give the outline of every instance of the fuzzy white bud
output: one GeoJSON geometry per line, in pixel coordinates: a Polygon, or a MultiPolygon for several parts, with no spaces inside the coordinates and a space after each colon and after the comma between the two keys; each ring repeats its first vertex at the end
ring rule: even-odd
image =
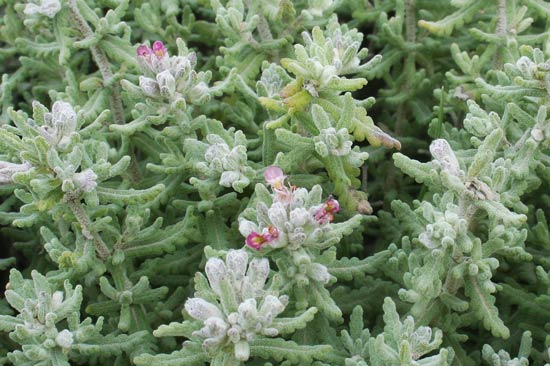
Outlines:
{"type": "Polygon", "coordinates": [[[204,321],[212,317],[223,318],[222,312],[214,305],[201,298],[191,298],[186,301],[185,305],[185,309],[190,316],[196,319],[204,321]]]}
{"type": "Polygon", "coordinates": [[[52,294],[51,305],[51,310],[54,311],[61,307],[63,301],[63,297],[64,295],[62,291],[56,291],[52,294]]]}
{"type": "Polygon", "coordinates": [[[72,345],[74,342],[73,334],[68,330],[65,329],[58,333],[55,339],[55,342],[61,347],[65,349],[69,349],[72,345]]]}
{"type": "Polygon", "coordinates": [[[90,169],[87,169],[79,173],[75,173],[73,176],[73,181],[76,187],[80,188],[83,192],[90,192],[94,190],[97,186],[97,180],[98,176],[90,169]]]}
{"type": "Polygon", "coordinates": [[[452,149],[447,141],[443,139],[435,139],[430,145],[430,151],[432,155],[441,165],[442,169],[455,176],[459,177],[462,175],[462,171],[460,169],[459,163],[452,149]]]}
{"type": "Polygon", "coordinates": [[[221,295],[220,284],[222,280],[226,277],[227,273],[225,263],[221,259],[217,258],[210,258],[207,262],[205,267],[205,271],[211,287],[214,292],[218,295],[221,295]]]}
{"type": "Polygon", "coordinates": [[[15,173],[28,171],[32,168],[31,164],[26,162],[22,164],[11,163],[11,162],[0,161],[0,184],[8,184],[13,182],[12,178],[15,173]]]}
{"type": "Polygon", "coordinates": [[[25,7],[24,14],[29,15],[43,15],[47,17],[52,18],[61,10],[61,5],[59,0],[43,0],[38,4],[32,3],[28,3],[25,7]]]}

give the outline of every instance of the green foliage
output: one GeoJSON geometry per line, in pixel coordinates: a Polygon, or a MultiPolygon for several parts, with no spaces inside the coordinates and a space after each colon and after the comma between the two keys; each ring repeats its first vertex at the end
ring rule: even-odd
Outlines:
{"type": "MultiPolygon", "coordinates": [[[[202,348],[206,353],[212,364],[238,365],[255,355],[262,358],[286,359],[293,363],[309,362],[320,353],[330,351],[330,347],[317,346],[311,347],[298,345],[280,338],[272,340],[264,337],[272,337],[282,334],[292,333],[294,330],[304,328],[317,312],[317,308],[310,308],[299,316],[287,318],[276,318],[285,308],[288,302],[288,295],[278,296],[278,290],[281,286],[281,279],[277,277],[273,278],[268,290],[263,289],[269,274],[269,264],[267,259],[253,259],[248,264],[248,254],[243,250],[231,250],[227,252],[225,261],[215,257],[209,257],[205,269],[208,280],[197,272],[195,279],[195,297],[187,300],[185,304],[185,313],[194,319],[162,326],[153,333],[156,337],[175,336],[184,336],[190,339],[183,347],[181,352],[185,354],[191,349],[198,349],[193,343],[202,343],[202,348]]],[[[171,360],[171,364],[187,365],[186,360],[177,352],[170,355],[140,356],[135,361],[138,365],[145,364],[159,360],[171,360]]]]}
{"type": "Polygon", "coordinates": [[[106,336],[101,335],[103,324],[103,317],[99,317],[95,325],[90,317],[81,322],[79,314],[82,297],[82,289],[80,285],[74,288],[65,280],[64,290],[57,290],[46,277],[35,271],[32,272],[32,280],[25,280],[17,270],[12,270],[10,277],[10,288],[5,292],[7,302],[20,313],[16,316],[0,315],[0,329],[10,334],[10,338],[21,346],[21,350],[16,350],[8,354],[8,359],[15,364],[70,365],[69,360],[77,362],[89,355],[101,352],[101,357],[118,356],[124,352],[128,352],[135,348],[146,337],[146,332],[135,332],[131,336],[111,334],[106,336]]]}
{"type": "Polygon", "coordinates": [[[422,365],[550,365],[550,226],[550,123],[550,6],[542,0],[164,0],[0,0],[0,284],[7,289],[0,298],[0,365],[136,365],[367,366],[422,365]]]}

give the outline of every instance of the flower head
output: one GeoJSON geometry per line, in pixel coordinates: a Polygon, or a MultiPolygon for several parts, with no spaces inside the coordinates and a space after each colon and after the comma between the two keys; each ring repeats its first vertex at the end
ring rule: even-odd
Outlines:
{"type": "Polygon", "coordinates": [[[246,244],[250,247],[254,249],[258,250],[264,245],[278,238],[279,234],[278,229],[273,226],[274,225],[269,225],[267,229],[264,229],[264,231],[261,235],[256,232],[252,232],[247,236],[246,240],[246,244]]]}
{"type": "Polygon", "coordinates": [[[24,14],[33,16],[37,15],[41,15],[45,16],[49,18],[54,18],[57,13],[61,10],[61,4],[59,0],[32,0],[31,2],[27,3],[24,9],[24,14]]]}
{"type": "Polygon", "coordinates": [[[168,55],[168,54],[167,50],[162,41],[155,41],[153,44],[152,48],[146,45],[140,45],[137,50],[137,53],[138,57],[150,57],[154,55],[157,59],[161,59],[166,56],[168,55]]]}
{"type": "Polygon", "coordinates": [[[137,49],[138,62],[146,69],[148,69],[156,74],[165,68],[162,66],[165,62],[165,60],[168,56],[168,52],[162,41],[154,41],[152,48],[147,45],[140,45],[137,49]]]}
{"type": "Polygon", "coordinates": [[[314,217],[319,223],[323,224],[331,222],[334,218],[335,213],[339,212],[340,208],[338,201],[331,196],[330,196],[320,209],[315,213],[314,217]]]}
{"type": "Polygon", "coordinates": [[[263,244],[267,242],[266,238],[262,235],[257,233],[258,232],[252,232],[247,236],[246,240],[246,244],[250,247],[254,249],[259,250],[263,244]]]}
{"type": "Polygon", "coordinates": [[[187,313],[194,319],[202,323],[202,327],[191,334],[202,339],[202,346],[212,356],[223,354],[227,356],[228,350],[236,360],[245,361],[250,357],[249,343],[256,338],[273,337],[279,335],[279,330],[273,320],[282,313],[288,303],[288,296],[284,295],[280,296],[271,287],[267,292],[264,288],[270,272],[269,261],[265,258],[256,258],[249,261],[249,256],[245,250],[229,250],[224,261],[218,258],[209,258],[205,267],[206,276],[215,298],[204,299],[199,297],[188,299],[184,306],[187,313]],[[225,304],[235,303],[234,309],[229,309],[225,304]]]}
{"type": "Polygon", "coordinates": [[[151,53],[151,49],[146,45],[140,45],[137,50],[137,55],[142,57],[149,56],[151,53]]]}
{"type": "Polygon", "coordinates": [[[276,166],[269,166],[264,172],[264,177],[266,181],[271,187],[273,191],[276,195],[276,199],[280,202],[287,204],[290,204],[293,200],[294,195],[293,194],[297,187],[291,186],[288,187],[284,185],[285,179],[288,177],[283,173],[282,169],[276,166]]]}
{"type": "Polygon", "coordinates": [[[284,181],[286,177],[283,173],[282,169],[276,166],[268,166],[264,172],[264,177],[267,183],[275,190],[282,189],[284,186],[284,181]]]}
{"type": "Polygon", "coordinates": [[[331,194],[325,204],[325,210],[330,213],[336,213],[340,211],[340,209],[339,202],[335,199],[334,199],[331,194]]]}
{"type": "Polygon", "coordinates": [[[162,41],[155,41],[153,44],[152,51],[157,58],[160,59],[167,55],[167,50],[162,41]]]}
{"type": "Polygon", "coordinates": [[[31,163],[25,162],[20,164],[3,161],[0,161],[0,184],[8,184],[13,183],[13,175],[16,173],[29,171],[32,167],[31,163]]]}

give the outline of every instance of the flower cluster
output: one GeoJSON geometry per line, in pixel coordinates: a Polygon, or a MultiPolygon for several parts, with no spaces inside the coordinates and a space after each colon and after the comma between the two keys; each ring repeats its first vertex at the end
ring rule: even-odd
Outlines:
{"type": "MultiPolygon", "coordinates": [[[[316,185],[310,190],[285,184],[286,176],[280,167],[270,166],[264,170],[264,177],[271,191],[263,184],[256,184],[256,200],[255,205],[244,210],[239,219],[239,231],[246,238],[245,245],[267,257],[275,263],[288,291],[293,293],[299,298],[296,304],[297,309],[304,309],[311,305],[315,306],[328,318],[335,321],[341,319],[342,313],[335,303],[325,286],[341,277],[350,278],[351,273],[344,273],[338,270],[341,265],[336,258],[336,244],[346,235],[350,234],[361,224],[362,216],[358,215],[334,224],[334,215],[340,211],[340,204],[332,195],[323,201],[321,187],[316,185]]],[[[353,259],[359,268],[363,268],[358,259],[353,259]]],[[[351,260],[346,258],[344,262],[351,260]]]]}
{"type": "MultiPolygon", "coordinates": [[[[61,101],[57,101],[53,104],[51,112],[44,111],[44,119],[45,125],[38,128],[38,132],[42,135],[51,146],[61,150],[66,150],[74,140],[77,134],[77,115],[73,107],[69,103],[61,101]]],[[[32,107],[39,108],[43,107],[38,103],[34,102],[32,107]]]]}
{"type": "Polygon", "coordinates": [[[23,172],[27,172],[32,168],[31,164],[27,162],[20,164],[3,161],[0,161],[0,184],[5,184],[14,183],[12,178],[15,173],[23,172]]]}
{"type": "MultiPolygon", "coordinates": [[[[196,178],[191,178],[191,183],[196,185],[200,189],[204,186],[205,180],[212,180],[221,186],[230,187],[241,194],[246,186],[247,187],[254,176],[255,172],[252,168],[248,166],[246,138],[242,131],[237,131],[233,134],[229,134],[222,136],[215,134],[207,134],[205,143],[192,139],[185,141],[196,147],[197,152],[205,149],[202,160],[194,165],[203,180],[196,178]],[[226,141],[224,137],[231,141],[226,141]]],[[[206,185],[207,189],[211,191],[213,190],[210,185],[206,185]]]]}
{"type": "Polygon", "coordinates": [[[199,330],[193,332],[193,336],[203,339],[202,346],[210,353],[214,354],[230,345],[233,349],[232,353],[237,360],[246,361],[250,354],[248,342],[253,341],[258,335],[273,337],[279,334],[279,331],[271,326],[274,319],[284,310],[288,300],[288,296],[278,296],[266,293],[263,289],[269,274],[269,263],[267,259],[254,259],[249,262],[247,253],[243,250],[231,250],[227,252],[225,262],[218,258],[211,258],[207,261],[205,269],[209,284],[214,296],[218,300],[214,302],[197,297],[186,300],[185,309],[191,317],[202,322],[204,326],[199,330]]]}
{"type": "Polygon", "coordinates": [[[145,45],[140,45],[137,50],[138,56],[144,57],[147,63],[151,66],[154,59],[159,60],[163,59],[168,53],[166,48],[162,42],[158,40],[154,42],[152,47],[145,45]]]}
{"type": "Polygon", "coordinates": [[[196,72],[195,69],[197,59],[195,52],[188,52],[184,55],[170,56],[166,47],[161,41],[155,41],[151,47],[144,45],[140,45],[137,49],[137,60],[145,75],[139,76],[139,86],[143,94],[148,97],[153,98],[167,98],[171,101],[175,101],[182,98],[187,102],[194,104],[202,104],[207,102],[210,98],[209,89],[207,83],[210,79],[210,73],[196,72]]]}
{"type": "Polygon", "coordinates": [[[37,1],[26,3],[24,10],[24,14],[33,16],[37,15],[41,15],[50,18],[54,18],[57,13],[61,10],[61,4],[59,0],[41,0],[37,1]]]}
{"type": "Polygon", "coordinates": [[[338,132],[334,127],[321,129],[319,136],[314,136],[315,149],[322,157],[326,157],[330,155],[337,156],[348,156],[352,151],[352,141],[350,140],[350,136],[346,128],[339,129],[338,132]]]}
{"type": "Polygon", "coordinates": [[[32,279],[24,279],[20,272],[14,269],[10,273],[10,280],[5,298],[18,314],[14,316],[10,315],[0,315],[0,329],[10,332],[10,338],[21,345],[21,349],[17,349],[7,354],[7,359],[0,360],[5,362],[9,360],[12,364],[42,365],[46,366],[63,365],[69,365],[69,359],[79,358],[87,354],[89,349],[102,347],[105,356],[119,354],[138,343],[143,341],[144,332],[137,332],[132,335],[104,336],[101,333],[103,325],[103,317],[99,317],[95,325],[89,317],[81,322],[79,311],[82,300],[82,286],[78,285],[74,289],[68,280],[63,283],[63,290],[58,290],[59,285],[34,270],[31,273],[32,279]]]}
{"type": "MultiPolygon", "coordinates": [[[[467,221],[461,215],[459,206],[448,201],[445,206],[446,211],[442,212],[428,202],[421,204],[419,211],[428,222],[424,231],[419,234],[418,239],[421,244],[430,249],[442,248],[444,250],[448,247],[452,247],[457,242],[463,243],[466,250],[472,247],[471,239],[466,235],[467,231],[467,221]]],[[[449,194],[443,196],[443,200],[450,200],[449,194]]]]}
{"type": "Polygon", "coordinates": [[[275,248],[288,246],[292,249],[297,249],[303,245],[310,236],[316,237],[321,235],[324,226],[334,220],[334,214],[340,210],[338,201],[331,196],[324,203],[311,206],[307,208],[303,206],[308,200],[308,194],[307,190],[293,186],[285,186],[286,177],[281,169],[276,166],[269,166],[264,173],[264,177],[274,194],[274,199],[270,208],[262,206],[266,212],[269,223],[262,224],[264,220],[259,220],[260,227],[247,220],[241,220],[240,226],[241,233],[246,236],[246,245],[258,251],[264,246],[275,248]]]}
{"type": "Polygon", "coordinates": [[[169,56],[168,52],[162,41],[154,41],[152,48],[147,45],[140,45],[137,50],[138,62],[144,70],[147,70],[154,74],[161,72],[166,68],[166,62],[169,56]]]}

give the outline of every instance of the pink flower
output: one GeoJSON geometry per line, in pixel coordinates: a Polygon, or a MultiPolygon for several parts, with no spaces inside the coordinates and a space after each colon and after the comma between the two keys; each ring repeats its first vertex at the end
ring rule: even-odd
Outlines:
{"type": "Polygon", "coordinates": [[[162,41],[155,41],[153,44],[152,51],[156,56],[159,59],[163,58],[166,54],[167,56],[167,50],[162,41]]]}
{"type": "Polygon", "coordinates": [[[331,194],[325,204],[326,207],[325,210],[331,213],[336,213],[340,211],[340,209],[339,202],[335,199],[334,199],[331,194]]]}
{"type": "Polygon", "coordinates": [[[274,166],[268,166],[264,172],[264,177],[267,183],[275,190],[282,189],[284,185],[284,181],[286,177],[283,173],[283,172],[280,167],[274,166]]]}
{"type": "Polygon", "coordinates": [[[246,244],[250,247],[256,250],[260,250],[262,246],[278,238],[279,234],[278,229],[270,225],[267,229],[267,233],[265,228],[263,234],[258,234],[257,232],[253,232],[248,235],[246,239],[246,244]]]}
{"type": "Polygon", "coordinates": [[[340,211],[340,207],[338,201],[331,196],[327,200],[320,209],[316,212],[314,216],[315,220],[322,224],[330,223],[334,218],[334,214],[340,211]]]}
{"type": "Polygon", "coordinates": [[[151,53],[151,49],[146,45],[140,45],[137,50],[137,55],[140,56],[145,57],[150,55],[151,53]]]}
{"type": "Polygon", "coordinates": [[[154,41],[152,48],[146,45],[140,45],[137,49],[137,53],[138,57],[144,57],[149,65],[153,62],[151,59],[154,55],[158,61],[168,55],[167,50],[162,41],[154,41]]]}
{"type": "Polygon", "coordinates": [[[284,182],[287,177],[279,167],[275,166],[269,166],[264,172],[264,177],[267,183],[271,186],[273,191],[276,195],[276,199],[280,202],[285,204],[289,204],[293,200],[296,187],[285,187],[284,182]]]}
{"type": "Polygon", "coordinates": [[[246,244],[250,247],[256,250],[260,249],[262,245],[266,243],[266,240],[263,235],[261,235],[255,232],[251,232],[247,237],[246,240],[246,244]]]}

